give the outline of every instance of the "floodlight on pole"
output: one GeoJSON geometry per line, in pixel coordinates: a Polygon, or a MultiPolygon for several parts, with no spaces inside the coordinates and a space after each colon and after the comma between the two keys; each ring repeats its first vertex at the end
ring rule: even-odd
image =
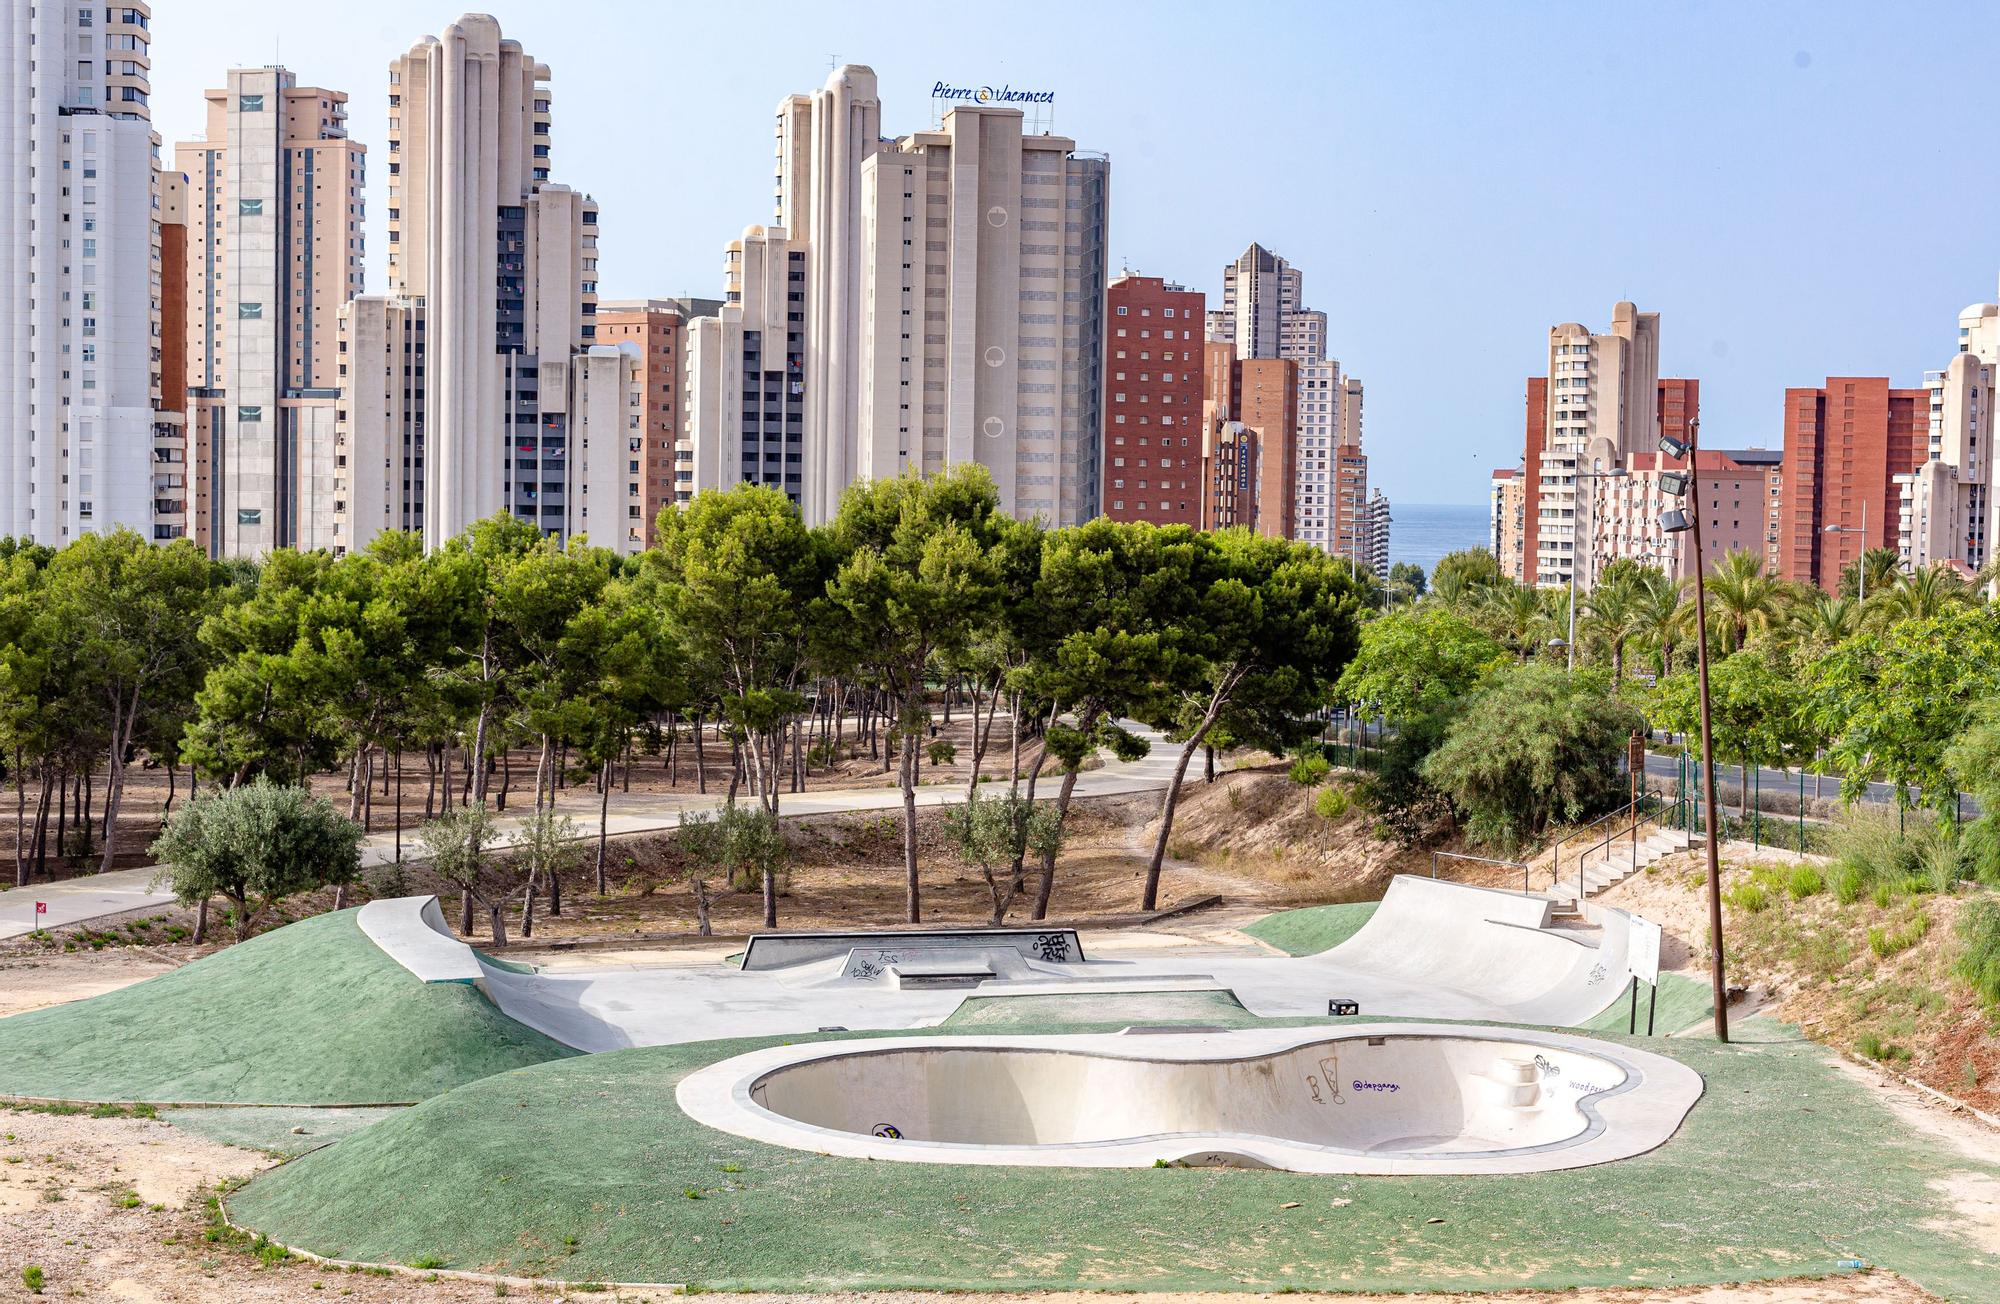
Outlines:
{"type": "Polygon", "coordinates": [[[1708,643],[1695,451],[1699,418],[1688,418],[1688,438],[1684,441],[1663,434],[1658,447],[1669,456],[1687,461],[1685,491],[1694,498],[1691,509],[1675,508],[1661,514],[1660,527],[1667,532],[1692,531],[1694,590],[1696,607],[1698,678],[1701,736],[1703,799],[1707,827],[1705,842],[1707,867],[1712,997],[1716,1037],[1724,1044],[1729,1041],[1721,899],[1717,807],[1715,792],[1708,643]]]}

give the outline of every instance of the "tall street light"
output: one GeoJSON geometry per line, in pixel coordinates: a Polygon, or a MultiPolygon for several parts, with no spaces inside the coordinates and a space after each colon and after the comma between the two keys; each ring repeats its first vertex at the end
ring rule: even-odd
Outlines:
{"type": "MultiPolygon", "coordinates": [[[[1573,523],[1572,532],[1572,555],[1569,570],[1569,586],[1567,650],[1568,660],[1567,668],[1573,673],[1575,666],[1577,589],[1576,584],[1576,574],[1579,563],[1579,551],[1575,544],[1579,536],[1573,523]]],[[[1572,479],[1580,486],[1583,481],[1627,478],[1630,472],[1622,468],[1608,471],[1575,472],[1572,479]]],[[[1594,497],[1588,501],[1594,506],[1594,497]]],[[[1591,528],[1587,523],[1585,531],[1591,528]]]]}
{"type": "Polygon", "coordinates": [[[1858,604],[1865,606],[1866,562],[1869,546],[1867,538],[1867,499],[1863,498],[1861,504],[1861,525],[1857,527],[1842,525],[1827,525],[1823,532],[1829,534],[1844,534],[1857,533],[1862,535],[1861,550],[1857,560],[1858,594],[1858,604]]]}
{"type": "Polygon", "coordinates": [[[1720,1043],[1729,1041],[1721,900],[1717,811],[1714,774],[1709,664],[1696,461],[1698,418],[1688,419],[1686,441],[1664,434],[1659,441],[1660,450],[1669,457],[1686,460],[1686,472],[1664,472],[1659,479],[1664,493],[1689,500],[1691,508],[1672,508],[1661,514],[1659,523],[1665,532],[1691,531],[1695,588],[1703,795],[1707,828],[1706,847],[1712,992],[1715,1032],[1720,1043]]]}

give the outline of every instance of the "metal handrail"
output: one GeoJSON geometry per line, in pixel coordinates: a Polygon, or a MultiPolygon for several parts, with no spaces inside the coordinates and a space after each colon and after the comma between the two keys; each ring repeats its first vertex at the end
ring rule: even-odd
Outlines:
{"type": "MultiPolygon", "coordinates": [[[[1650,819],[1642,809],[1649,800],[1656,800],[1653,793],[1642,793],[1640,797],[1630,803],[1617,814],[1634,813],[1630,824],[1609,834],[1577,856],[1578,889],[1576,901],[1579,910],[1585,898],[1585,867],[1588,856],[1600,849],[1608,848],[1611,843],[1630,834],[1632,847],[1632,862],[1636,866],[1636,842],[1638,829],[1650,819]]],[[[1651,819],[1657,823],[1657,809],[1651,819]]]]}
{"type": "Polygon", "coordinates": [[[1440,858],[1504,867],[1519,868],[1523,874],[1523,895],[1531,894],[1529,883],[1530,868],[1526,863],[1481,857],[1460,853],[1433,851],[1431,855],[1431,877],[1435,880],[1438,876],[1437,869],[1440,858]]]}
{"type": "Polygon", "coordinates": [[[1630,811],[1641,797],[1603,815],[1581,829],[1565,836],[1557,841],[1552,848],[1552,871],[1551,880],[1552,886],[1559,882],[1561,877],[1560,862],[1560,851],[1564,845],[1587,835],[1608,821],[1621,817],[1630,811]]]}

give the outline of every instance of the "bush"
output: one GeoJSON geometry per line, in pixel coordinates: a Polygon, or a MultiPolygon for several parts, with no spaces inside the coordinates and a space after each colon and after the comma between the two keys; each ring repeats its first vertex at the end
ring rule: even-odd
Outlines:
{"type": "Polygon", "coordinates": [[[1347,790],[1336,786],[1330,786],[1321,790],[1315,798],[1314,809],[1316,814],[1330,822],[1339,820],[1347,813],[1350,803],[1347,790]]]}
{"type": "Polygon", "coordinates": [[[315,797],[302,789],[277,785],[261,776],[252,783],[195,797],[175,813],[151,848],[178,900],[190,906],[219,895],[231,902],[238,941],[246,938],[259,918],[285,897],[318,888],[354,883],[359,873],[362,828],[339,813],[327,799],[315,797]]]}
{"type": "Polygon", "coordinates": [[[1889,958],[1914,946],[1928,933],[1930,924],[1929,916],[1920,911],[1915,914],[1901,927],[1893,929],[1887,926],[1871,926],[1867,933],[1870,949],[1878,957],[1889,958]]]}
{"type": "Polygon", "coordinates": [[[1538,663],[1516,666],[1494,673],[1422,766],[1423,775],[1465,815],[1469,839],[1508,855],[1556,820],[1571,820],[1618,805],[1627,788],[1618,766],[1629,736],[1642,722],[1634,708],[1606,694],[1602,681],[1583,674],[1572,676],[1556,666],[1538,663]]]}
{"type": "Polygon", "coordinates": [[[1866,886],[1866,876],[1853,865],[1842,864],[1834,866],[1831,877],[1832,887],[1836,900],[1843,905],[1852,905],[1860,899],[1866,886]]]}
{"type": "Polygon", "coordinates": [[[1990,1006],[2000,1006],[2000,902],[1991,897],[1982,897],[1967,902],[1959,913],[1956,930],[1963,948],[1954,965],[1954,972],[1962,979],[1990,1006]]]}
{"type": "Polygon", "coordinates": [[[1736,884],[1723,894],[1725,902],[1735,908],[1747,913],[1758,913],[1766,909],[1769,903],[1769,895],[1764,885],[1755,881],[1746,881],[1736,884]]]}
{"type": "Polygon", "coordinates": [[[1301,752],[1291,765],[1289,775],[1293,782],[1308,788],[1316,787],[1325,780],[1331,769],[1330,763],[1321,751],[1315,749],[1301,752]]]}
{"type": "Polygon", "coordinates": [[[1787,888],[1793,899],[1800,900],[1816,895],[1824,889],[1824,880],[1818,869],[1814,865],[1802,863],[1793,867],[1787,882],[1787,888]]]}
{"type": "Polygon", "coordinates": [[[1866,1058],[1880,1062],[1899,1061],[1908,1061],[1912,1054],[1904,1047],[1883,1041],[1879,1035],[1873,1032],[1864,1032],[1856,1041],[1856,1051],[1866,1058]]]}

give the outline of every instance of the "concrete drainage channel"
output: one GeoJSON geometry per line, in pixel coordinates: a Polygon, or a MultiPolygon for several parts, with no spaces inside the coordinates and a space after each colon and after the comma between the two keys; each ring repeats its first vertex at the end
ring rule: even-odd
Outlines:
{"type": "Polygon", "coordinates": [[[1235,1030],[1131,1029],[1122,1034],[871,1039],[773,1047],[724,1060],[686,1077],[676,1092],[682,1110],[705,1125],[769,1144],[850,1157],[903,1162],[1076,1167],[1223,1166],[1380,1175],[1522,1173],[1590,1166],[1646,1153],[1670,1139],[1703,1091],[1701,1076],[1682,1064],[1644,1051],[1570,1035],[1455,1025],[1396,1023],[1345,1027],[1235,1030]]]}

